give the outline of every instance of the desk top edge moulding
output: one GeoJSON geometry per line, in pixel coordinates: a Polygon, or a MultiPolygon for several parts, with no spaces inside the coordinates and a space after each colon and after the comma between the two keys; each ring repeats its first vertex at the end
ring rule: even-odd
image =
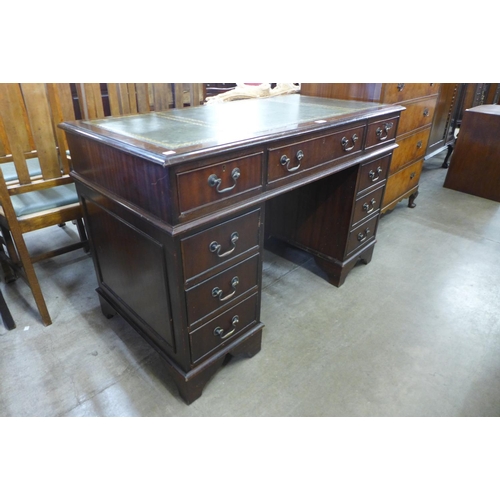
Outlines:
{"type": "Polygon", "coordinates": [[[331,284],[340,287],[357,262],[369,263],[374,248],[380,211],[400,116],[402,106],[288,95],[137,115],[63,123],[71,153],[72,171],[86,223],[98,286],[97,291],[103,313],[109,317],[119,313],[161,356],[183,400],[189,404],[201,396],[203,389],[228,356],[244,355],[250,357],[260,351],[263,325],[260,316],[263,246],[270,241],[284,241],[311,253],[331,284]]]}

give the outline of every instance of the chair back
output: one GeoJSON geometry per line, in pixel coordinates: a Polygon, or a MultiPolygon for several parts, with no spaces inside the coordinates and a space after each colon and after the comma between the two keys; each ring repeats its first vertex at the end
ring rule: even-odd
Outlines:
{"type": "Polygon", "coordinates": [[[12,195],[58,184],[56,180],[64,177],[68,177],[63,183],[70,182],[69,176],[70,164],[66,153],[67,145],[65,135],[56,125],[62,121],[75,119],[69,84],[17,83],[0,83],[0,166],[12,195]]]}
{"type": "Polygon", "coordinates": [[[99,119],[109,116],[119,116],[146,113],[153,111],[161,111],[188,106],[198,106],[204,102],[204,87],[202,83],[109,83],[105,84],[93,83],[78,83],[74,85],[80,106],[82,119],[99,119]]]}

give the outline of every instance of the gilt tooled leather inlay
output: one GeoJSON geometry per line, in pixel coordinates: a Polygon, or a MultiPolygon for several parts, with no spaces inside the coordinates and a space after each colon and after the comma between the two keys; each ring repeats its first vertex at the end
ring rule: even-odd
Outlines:
{"type": "Polygon", "coordinates": [[[374,107],[374,103],[325,99],[320,100],[298,95],[290,95],[261,99],[252,99],[158,112],[130,116],[105,118],[85,122],[105,130],[173,150],[196,146],[214,145],[240,141],[252,137],[259,137],[271,132],[290,130],[309,122],[332,119],[374,107]]]}

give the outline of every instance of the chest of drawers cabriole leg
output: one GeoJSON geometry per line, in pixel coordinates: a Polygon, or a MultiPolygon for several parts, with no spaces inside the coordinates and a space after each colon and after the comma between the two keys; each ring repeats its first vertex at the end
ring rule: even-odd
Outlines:
{"type": "Polygon", "coordinates": [[[260,320],[262,258],[265,233],[284,239],[313,253],[333,284],[340,286],[356,262],[371,260],[382,198],[401,107],[295,96],[245,101],[151,114],[61,124],[67,135],[73,163],[73,175],[83,208],[98,284],[97,290],[104,315],[120,314],[160,353],[183,399],[189,404],[200,396],[205,385],[230,354],[252,356],[260,350],[263,325],[260,320]]]}

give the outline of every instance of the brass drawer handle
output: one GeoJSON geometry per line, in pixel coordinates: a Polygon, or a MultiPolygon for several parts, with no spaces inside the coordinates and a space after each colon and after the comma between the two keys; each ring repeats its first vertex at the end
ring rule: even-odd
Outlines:
{"type": "Polygon", "coordinates": [[[301,164],[301,160],[304,158],[304,154],[302,150],[299,150],[296,154],[296,158],[299,162],[297,166],[293,167],[290,168],[290,164],[291,160],[286,155],[282,155],[280,159],[280,164],[285,167],[287,171],[292,172],[296,171],[300,168],[301,164]]]}
{"type": "Polygon", "coordinates": [[[422,141],[418,141],[416,145],[417,149],[420,149],[422,146],[422,141]]]}
{"type": "Polygon", "coordinates": [[[383,171],[382,167],[379,166],[376,170],[377,171],[370,170],[368,175],[371,181],[373,182],[377,181],[380,177],[380,175],[382,172],[383,171]]]}
{"type": "Polygon", "coordinates": [[[210,187],[215,187],[217,192],[222,194],[232,190],[236,187],[237,181],[241,175],[239,168],[234,168],[231,174],[231,178],[235,181],[233,185],[223,189],[219,189],[222,182],[222,179],[215,174],[211,174],[208,178],[208,183],[210,187]]]}
{"type": "Polygon", "coordinates": [[[230,241],[233,247],[224,253],[220,253],[222,246],[216,241],[211,242],[209,246],[209,248],[210,252],[218,254],[217,255],[217,256],[222,258],[227,256],[234,252],[236,248],[236,242],[237,242],[239,238],[239,234],[237,232],[233,232],[230,237],[230,241]]]}
{"type": "Polygon", "coordinates": [[[398,83],[397,88],[400,93],[404,88],[405,86],[405,83],[398,83]]]}
{"type": "Polygon", "coordinates": [[[423,116],[425,117],[429,116],[430,112],[428,108],[425,108],[423,112],[423,116]]]}
{"type": "Polygon", "coordinates": [[[344,135],[341,140],[341,145],[344,151],[351,151],[355,146],[356,141],[359,139],[358,135],[354,133],[351,139],[352,143],[352,146],[348,147],[349,143],[349,141],[344,135]]]}
{"type": "Polygon", "coordinates": [[[229,337],[235,333],[236,329],[236,325],[237,325],[239,321],[239,317],[240,316],[236,315],[232,318],[231,323],[233,327],[232,329],[225,333],[224,334],[224,329],[220,327],[216,327],[213,332],[214,336],[219,336],[221,340],[227,339],[229,337]]]}
{"type": "Polygon", "coordinates": [[[357,238],[359,242],[361,242],[365,240],[368,236],[370,232],[369,228],[365,229],[364,233],[358,233],[357,238]]]}
{"type": "Polygon", "coordinates": [[[233,288],[233,292],[228,295],[224,297],[222,296],[223,292],[219,287],[214,287],[212,290],[212,295],[214,298],[218,298],[220,302],[224,302],[226,301],[235,295],[236,291],[236,287],[238,286],[239,282],[239,278],[236,276],[232,278],[231,283],[231,287],[233,288]]]}
{"type": "Polygon", "coordinates": [[[362,208],[367,214],[371,213],[375,209],[376,201],[373,197],[372,200],[368,203],[364,203],[362,208]]]}
{"type": "Polygon", "coordinates": [[[378,127],[376,131],[376,135],[379,139],[380,140],[384,140],[388,137],[390,129],[392,129],[393,125],[393,122],[389,122],[384,124],[383,129],[382,127],[378,127]],[[385,131],[385,135],[383,135],[384,133],[385,131]]]}
{"type": "Polygon", "coordinates": [[[410,179],[412,179],[416,176],[416,172],[412,172],[410,175],[410,179]]]}

